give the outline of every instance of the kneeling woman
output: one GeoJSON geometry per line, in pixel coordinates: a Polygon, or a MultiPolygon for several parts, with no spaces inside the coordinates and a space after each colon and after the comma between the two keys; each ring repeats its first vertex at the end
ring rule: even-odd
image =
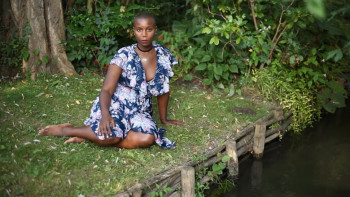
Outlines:
{"type": "Polygon", "coordinates": [[[181,121],[167,119],[167,108],[169,97],[169,80],[173,75],[172,66],[178,62],[168,49],[158,44],[152,44],[157,29],[154,16],[150,14],[144,13],[135,17],[134,22],[134,34],[138,43],[120,49],[111,61],[107,73],[104,83],[99,96],[94,102],[91,111],[90,117],[84,122],[85,126],[79,127],[74,127],[69,123],[58,125],[50,125],[39,131],[39,135],[60,136],[68,136],[72,137],[64,143],[77,143],[81,142],[85,139],[89,140],[101,146],[116,146],[122,148],[128,148],[149,147],[155,142],[163,148],[175,148],[174,143],[162,136],[164,129],[158,128],[152,116],[152,95],[157,97],[160,119],[163,124],[185,124],[181,121]]]}

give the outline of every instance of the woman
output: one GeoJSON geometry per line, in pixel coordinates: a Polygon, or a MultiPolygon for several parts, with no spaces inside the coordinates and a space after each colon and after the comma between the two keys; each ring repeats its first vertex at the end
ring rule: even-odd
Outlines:
{"type": "Polygon", "coordinates": [[[174,143],[161,135],[166,130],[158,128],[155,122],[151,116],[152,112],[151,99],[152,95],[157,96],[160,119],[163,124],[174,125],[185,124],[181,121],[167,119],[167,108],[169,97],[169,79],[173,76],[172,65],[177,64],[177,61],[168,49],[160,45],[152,45],[157,29],[155,19],[152,14],[144,13],[135,17],[133,31],[138,43],[120,49],[111,61],[107,73],[104,83],[99,96],[95,101],[91,110],[90,117],[84,122],[85,126],[79,127],[74,127],[69,123],[58,125],[50,125],[39,131],[39,135],[62,136],[68,136],[73,137],[64,142],[67,143],[79,143],[86,139],[91,141],[101,146],[109,146],[114,145],[121,148],[128,148],[149,147],[155,142],[163,148],[175,148],[174,143]]]}

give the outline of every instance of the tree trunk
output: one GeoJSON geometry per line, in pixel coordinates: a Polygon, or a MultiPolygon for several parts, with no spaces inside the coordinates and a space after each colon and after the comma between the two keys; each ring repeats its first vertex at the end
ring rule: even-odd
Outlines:
{"type": "Polygon", "coordinates": [[[25,1],[19,0],[11,0],[12,11],[20,30],[24,28],[25,23],[28,19],[31,30],[29,37],[29,41],[28,45],[30,54],[28,61],[23,61],[23,68],[24,72],[31,71],[31,78],[35,80],[37,73],[48,73],[52,74],[55,73],[72,74],[76,73],[73,66],[69,60],[63,47],[60,43],[65,39],[62,1],[38,0],[29,0],[25,1]]]}
{"type": "Polygon", "coordinates": [[[68,4],[67,2],[68,7],[68,11],[72,11],[73,9],[74,1],[76,0],[68,0],[68,4]]]}
{"type": "Polygon", "coordinates": [[[67,55],[61,42],[65,40],[65,30],[63,14],[62,1],[57,1],[45,0],[45,16],[47,27],[47,32],[49,40],[50,54],[51,59],[54,64],[54,72],[62,73],[67,74],[71,74],[75,73],[74,67],[68,59],[67,55]]]}

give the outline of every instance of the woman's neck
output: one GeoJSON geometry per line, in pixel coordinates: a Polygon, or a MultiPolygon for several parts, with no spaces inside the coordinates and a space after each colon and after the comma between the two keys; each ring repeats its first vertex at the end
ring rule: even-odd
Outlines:
{"type": "Polygon", "coordinates": [[[137,47],[139,51],[144,52],[149,52],[153,49],[153,45],[148,46],[150,47],[145,48],[141,46],[140,48],[139,44],[137,44],[137,47]]]}

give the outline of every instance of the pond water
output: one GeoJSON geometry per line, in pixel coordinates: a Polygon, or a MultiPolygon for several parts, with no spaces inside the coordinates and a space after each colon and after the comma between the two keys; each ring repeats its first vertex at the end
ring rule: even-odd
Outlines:
{"type": "Polygon", "coordinates": [[[347,108],[340,109],[334,114],[328,114],[323,116],[322,120],[313,127],[307,129],[300,135],[285,136],[282,141],[273,143],[266,146],[265,152],[263,158],[258,160],[250,158],[240,163],[240,172],[236,187],[222,196],[229,197],[243,197],[286,196],[291,197],[314,196],[350,196],[350,103],[348,99],[347,108]]]}

